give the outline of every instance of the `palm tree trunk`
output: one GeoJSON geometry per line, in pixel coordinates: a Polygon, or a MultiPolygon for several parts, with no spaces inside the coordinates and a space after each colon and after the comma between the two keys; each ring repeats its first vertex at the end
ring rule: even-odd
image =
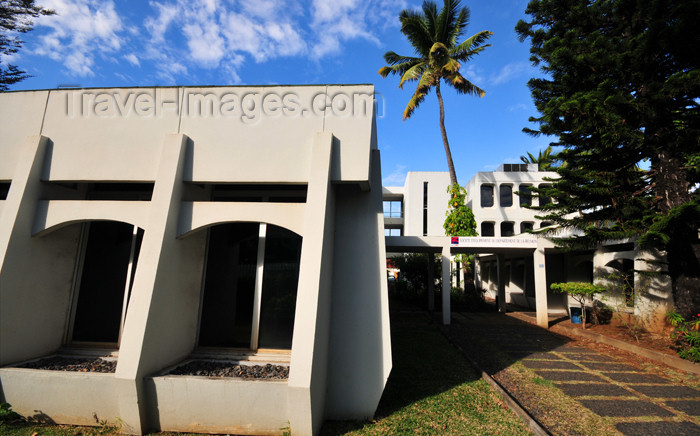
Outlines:
{"type": "Polygon", "coordinates": [[[447,160],[448,168],[450,175],[451,184],[456,185],[458,184],[455,170],[450,148],[446,132],[444,121],[445,116],[444,109],[443,100],[441,95],[440,86],[439,80],[436,86],[436,92],[439,104],[440,114],[440,126],[442,137],[444,147],[447,160]]]}

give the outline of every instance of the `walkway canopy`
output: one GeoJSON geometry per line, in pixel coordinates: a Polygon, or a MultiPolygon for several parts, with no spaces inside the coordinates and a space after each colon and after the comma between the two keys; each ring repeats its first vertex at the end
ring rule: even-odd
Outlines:
{"type": "Polygon", "coordinates": [[[509,237],[437,237],[423,236],[385,236],[386,253],[440,253],[442,257],[442,302],[443,324],[449,325],[451,320],[450,311],[450,276],[451,256],[458,254],[496,254],[498,261],[498,310],[505,313],[505,270],[504,265],[506,255],[533,256],[537,322],[539,326],[548,328],[548,313],[545,256],[545,251],[556,250],[554,244],[548,239],[532,235],[509,237]]]}

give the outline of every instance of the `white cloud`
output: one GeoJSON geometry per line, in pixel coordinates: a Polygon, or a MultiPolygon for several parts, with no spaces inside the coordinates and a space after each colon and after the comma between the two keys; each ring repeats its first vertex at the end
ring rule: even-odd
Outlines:
{"type": "Polygon", "coordinates": [[[44,55],[61,62],[73,73],[79,76],[90,76],[94,75],[92,68],[95,62],[95,55],[118,51],[122,47],[124,40],[120,33],[123,29],[122,21],[116,12],[113,1],[81,0],[43,0],[42,6],[56,10],[56,15],[39,17],[36,21],[36,27],[45,27],[50,30],[39,38],[41,44],[33,49],[34,54],[44,55]]]}
{"type": "Polygon", "coordinates": [[[405,182],[407,173],[407,166],[399,164],[395,164],[394,168],[391,173],[383,178],[382,183],[383,186],[403,186],[405,182]]]}
{"type": "Polygon", "coordinates": [[[131,53],[124,56],[124,58],[130,63],[135,66],[140,66],[140,62],[138,58],[135,54],[131,53]]]}
{"type": "Polygon", "coordinates": [[[494,85],[498,85],[509,81],[524,74],[529,67],[528,63],[522,62],[518,62],[505,65],[498,73],[490,78],[489,82],[494,85]]]}
{"type": "Polygon", "coordinates": [[[316,0],[309,2],[302,0],[203,0],[195,2],[188,0],[150,0],[143,16],[135,20],[129,15],[120,16],[113,0],[42,0],[44,7],[55,9],[58,15],[38,18],[35,24],[43,29],[37,47],[28,47],[35,54],[49,57],[61,63],[76,76],[93,76],[102,59],[114,62],[122,59],[135,66],[151,63],[156,71],[155,76],[172,84],[193,68],[220,69],[236,83],[240,81],[239,72],[246,62],[263,62],[284,57],[303,56],[317,61],[325,57],[340,54],[348,41],[365,40],[380,46],[379,34],[389,26],[398,26],[398,12],[407,7],[406,0],[388,0],[381,2],[366,0],[316,0]]]}

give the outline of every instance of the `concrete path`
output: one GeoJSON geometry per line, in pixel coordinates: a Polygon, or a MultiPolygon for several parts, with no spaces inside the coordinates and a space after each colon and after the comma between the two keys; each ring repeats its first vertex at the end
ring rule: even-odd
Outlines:
{"type": "MultiPolygon", "coordinates": [[[[456,345],[460,346],[482,370],[491,375],[501,372],[505,366],[520,363],[543,379],[552,383],[566,395],[599,416],[604,417],[623,435],[700,435],[700,392],[697,388],[698,377],[689,374],[686,380],[672,380],[669,376],[669,371],[657,364],[645,361],[643,365],[631,365],[612,349],[588,347],[583,342],[562,336],[503,314],[493,313],[471,313],[454,315],[453,325],[443,330],[456,345]]],[[[516,399],[523,392],[511,392],[516,399]]],[[[512,386],[511,391],[517,391],[517,386],[512,386]]],[[[509,387],[504,383],[504,388],[508,391],[509,387]]],[[[675,370],[682,377],[682,372],[675,370]]]]}

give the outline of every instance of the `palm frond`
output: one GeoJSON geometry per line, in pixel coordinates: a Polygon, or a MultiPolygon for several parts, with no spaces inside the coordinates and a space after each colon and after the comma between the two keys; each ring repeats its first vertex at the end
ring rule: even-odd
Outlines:
{"type": "Polygon", "coordinates": [[[460,74],[457,72],[452,74],[446,75],[443,76],[445,82],[454,88],[459,92],[457,93],[475,95],[481,97],[485,96],[485,91],[472,83],[460,74]]]}
{"type": "Polygon", "coordinates": [[[427,24],[424,16],[420,13],[408,10],[404,10],[400,14],[399,18],[401,23],[401,31],[407,38],[418,54],[426,57],[433,43],[427,28],[427,24]]]}
{"type": "Polygon", "coordinates": [[[436,28],[436,23],[438,15],[437,6],[435,2],[429,1],[424,1],[422,6],[423,14],[424,18],[425,16],[426,28],[428,32],[431,37],[432,42],[435,42],[436,28]]]}
{"type": "Polygon", "coordinates": [[[460,44],[454,47],[450,51],[450,56],[462,62],[465,62],[469,60],[474,56],[486,48],[492,46],[489,44],[481,45],[486,41],[494,34],[489,31],[481,31],[466,40],[460,44]]]}
{"type": "Polygon", "coordinates": [[[418,64],[423,63],[423,60],[419,58],[408,58],[411,60],[393,65],[387,66],[382,67],[378,72],[384,79],[390,74],[394,75],[398,74],[398,75],[402,76],[410,69],[414,66],[418,64]]]}
{"type": "Polygon", "coordinates": [[[457,41],[461,38],[465,31],[469,23],[470,17],[470,10],[466,8],[462,8],[456,21],[452,31],[448,37],[448,46],[453,47],[457,45],[457,41]]]}
{"type": "Polygon", "coordinates": [[[451,58],[449,58],[445,65],[442,67],[442,71],[441,71],[444,76],[450,75],[458,72],[461,66],[460,63],[455,60],[451,58]]]}
{"type": "Polygon", "coordinates": [[[434,86],[435,78],[433,71],[427,69],[423,74],[413,95],[409,101],[404,111],[403,116],[404,121],[409,118],[425,98],[430,91],[431,87],[434,86]]]}
{"type": "Polygon", "coordinates": [[[416,64],[405,72],[402,76],[399,84],[399,88],[402,89],[405,82],[409,81],[413,81],[419,79],[423,73],[427,66],[424,62],[416,64]]]}
{"type": "Polygon", "coordinates": [[[449,40],[453,32],[461,5],[459,0],[444,0],[444,5],[437,17],[436,24],[435,42],[449,43],[449,40]]]}
{"type": "Polygon", "coordinates": [[[400,63],[412,61],[421,61],[421,58],[405,56],[399,55],[392,51],[384,53],[384,60],[390,65],[394,65],[400,63]]]}

